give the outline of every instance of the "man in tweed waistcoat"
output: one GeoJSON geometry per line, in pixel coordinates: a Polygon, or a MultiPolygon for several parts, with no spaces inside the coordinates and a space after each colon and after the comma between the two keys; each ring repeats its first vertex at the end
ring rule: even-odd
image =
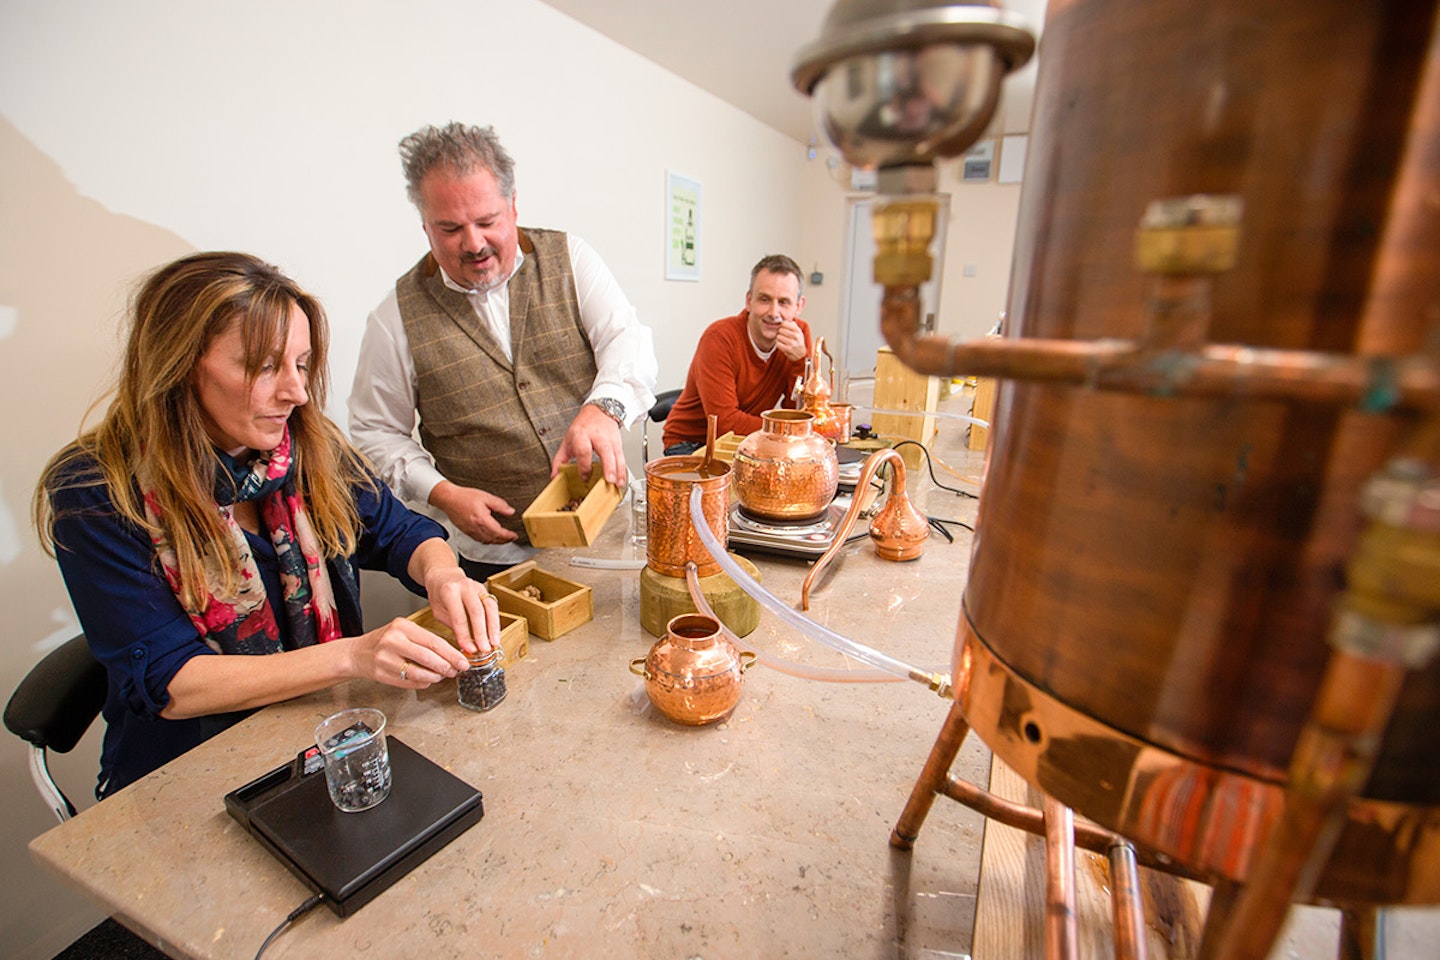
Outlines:
{"type": "Polygon", "coordinates": [[[430,249],[398,282],[368,319],[350,399],[351,436],[399,496],[450,524],[463,567],[479,579],[529,557],[520,514],[564,463],[573,461],[587,478],[594,463],[613,484],[627,482],[620,432],[652,406],[656,364],[651,336],[598,254],[579,238],[551,230],[517,227],[513,162],[492,130],[452,123],[443,128],[426,126],[399,144],[410,198],[419,211],[430,249]]]}

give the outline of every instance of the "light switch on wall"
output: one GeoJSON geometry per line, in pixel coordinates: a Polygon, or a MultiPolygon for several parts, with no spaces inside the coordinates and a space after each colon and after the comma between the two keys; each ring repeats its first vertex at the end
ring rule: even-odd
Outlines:
{"type": "Polygon", "coordinates": [[[967,263],[963,265],[963,277],[975,277],[977,274],[977,265],[972,263],[967,263]]]}

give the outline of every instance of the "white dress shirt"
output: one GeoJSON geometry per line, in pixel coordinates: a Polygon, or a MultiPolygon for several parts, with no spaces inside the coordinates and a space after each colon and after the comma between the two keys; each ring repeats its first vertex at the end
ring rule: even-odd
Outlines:
{"type": "MultiPolygon", "coordinates": [[[[527,559],[535,551],[515,543],[483,544],[458,531],[441,511],[427,502],[432,489],[444,478],[417,436],[417,376],[394,287],[368,318],[348,405],[352,440],[376,465],[381,477],[409,507],[441,521],[450,530],[452,547],[469,559],[486,563],[516,563],[527,559]]],[[[583,327],[593,347],[597,373],[587,399],[612,398],[624,406],[626,427],[642,416],[653,406],[657,367],[651,330],[639,322],[635,311],[599,254],[589,245],[571,233],[566,237],[583,327]]],[[[503,346],[508,358],[511,354],[508,279],[487,291],[471,291],[459,286],[441,270],[444,284],[466,295],[477,314],[503,346]]],[[[519,270],[524,254],[517,248],[514,269],[519,270]]],[[[519,513],[529,504],[509,504],[519,513]]]]}

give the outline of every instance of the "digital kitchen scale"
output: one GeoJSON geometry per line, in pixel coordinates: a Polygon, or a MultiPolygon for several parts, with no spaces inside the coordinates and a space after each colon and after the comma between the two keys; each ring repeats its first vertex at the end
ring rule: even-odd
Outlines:
{"type": "Polygon", "coordinates": [[[372,808],[355,813],[339,812],[330,798],[317,748],[311,747],[292,760],[225,796],[226,811],[340,917],[353,913],[484,817],[481,793],[393,736],[386,737],[394,782],[389,797],[372,808]]]}

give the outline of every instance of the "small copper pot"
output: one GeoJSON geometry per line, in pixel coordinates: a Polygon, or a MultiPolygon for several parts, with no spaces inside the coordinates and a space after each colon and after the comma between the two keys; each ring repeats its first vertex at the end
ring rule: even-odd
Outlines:
{"type": "Polygon", "coordinates": [[[684,577],[686,562],[695,562],[700,576],[710,576],[720,571],[720,567],[696,534],[691,520],[689,504],[691,490],[698,485],[702,491],[702,507],[708,526],[722,545],[727,542],[730,499],[731,465],[721,460],[708,460],[700,456],[670,456],[645,463],[647,508],[647,564],[659,574],[677,578],[684,577]]]}
{"type": "Polygon", "coordinates": [[[813,415],[804,411],[777,409],[762,414],[762,429],[746,437],[737,448],[733,460],[733,483],[736,497],[746,512],[758,518],[797,521],[814,518],[824,512],[835,496],[839,473],[838,459],[832,443],[812,432],[813,415]]]}
{"type": "Polygon", "coordinates": [[[829,408],[831,416],[830,432],[820,431],[827,439],[840,444],[847,443],[851,438],[852,433],[853,405],[848,403],[830,403],[829,408]]]}
{"type": "Polygon", "coordinates": [[[679,615],[668,622],[666,635],[654,644],[646,657],[630,661],[631,672],[644,677],[647,695],[658,711],[672,721],[686,725],[699,726],[722,720],[732,712],[740,697],[743,674],[755,661],[756,653],[739,651],[723,634],[719,620],[705,615],[692,613],[679,615]]]}

